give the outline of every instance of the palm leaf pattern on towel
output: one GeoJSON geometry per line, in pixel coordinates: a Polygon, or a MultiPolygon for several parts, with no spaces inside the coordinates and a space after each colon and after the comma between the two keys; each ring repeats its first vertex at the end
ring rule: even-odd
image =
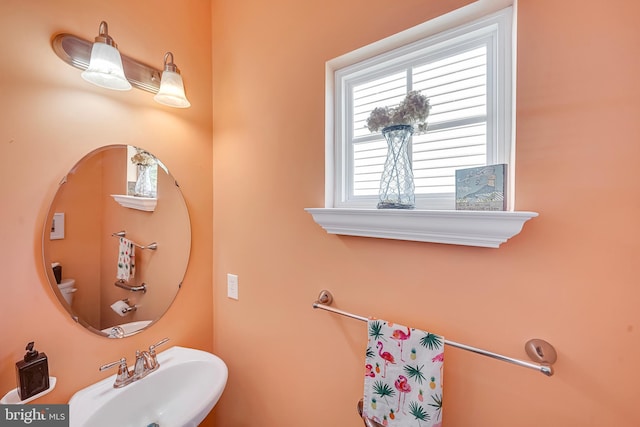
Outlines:
{"type": "Polygon", "coordinates": [[[382,398],[384,398],[388,405],[388,402],[387,397],[393,397],[395,394],[395,390],[394,390],[387,384],[381,381],[376,381],[374,385],[374,393],[382,398]]]}
{"type": "Polygon", "coordinates": [[[433,350],[438,348],[442,346],[442,340],[439,336],[429,333],[427,333],[422,339],[421,337],[420,344],[429,350],[433,350]]]}
{"type": "Polygon", "coordinates": [[[429,403],[429,406],[436,408],[437,419],[439,419],[441,414],[442,404],[442,394],[438,395],[438,394],[430,396],[435,403],[429,403]]]}
{"type": "Polygon", "coordinates": [[[369,326],[369,336],[370,336],[375,340],[384,339],[382,332],[382,323],[379,321],[373,321],[369,326]]]}
{"type": "Polygon", "coordinates": [[[420,421],[422,421],[426,422],[430,420],[430,416],[429,415],[421,405],[414,401],[413,401],[411,402],[410,403],[409,410],[411,415],[418,421],[418,425],[420,425],[420,421]]]}
{"type": "Polygon", "coordinates": [[[408,365],[404,366],[404,370],[408,377],[416,380],[419,384],[423,384],[423,382],[425,379],[424,373],[423,375],[422,371],[423,367],[424,369],[424,365],[420,366],[416,365],[415,367],[408,365]]]}

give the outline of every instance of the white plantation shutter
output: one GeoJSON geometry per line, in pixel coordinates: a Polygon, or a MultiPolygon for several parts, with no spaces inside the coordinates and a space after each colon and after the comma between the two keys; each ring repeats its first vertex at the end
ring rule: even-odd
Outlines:
{"type": "Polygon", "coordinates": [[[353,126],[352,131],[353,137],[351,143],[353,151],[353,196],[377,195],[387,151],[387,144],[379,133],[374,140],[370,137],[371,133],[366,127],[366,120],[373,109],[377,107],[398,105],[404,98],[407,92],[407,73],[403,71],[389,75],[353,88],[352,94],[353,100],[353,126]]]}
{"type": "Polygon", "coordinates": [[[416,195],[416,208],[454,208],[455,176],[456,169],[496,163],[509,163],[511,107],[500,104],[510,100],[510,62],[504,59],[510,47],[510,12],[506,11],[491,19],[486,19],[410,45],[340,70],[336,72],[336,99],[342,103],[336,106],[336,123],[343,128],[336,132],[338,148],[335,152],[340,153],[335,202],[337,207],[373,207],[377,202],[378,187],[387,153],[387,144],[380,133],[373,134],[366,128],[366,121],[373,108],[398,105],[410,90],[418,90],[430,99],[431,107],[427,133],[412,136],[410,151],[416,195]],[[496,131],[500,125],[504,128],[502,132],[496,131]],[[500,118],[499,111],[507,113],[500,118]]]}

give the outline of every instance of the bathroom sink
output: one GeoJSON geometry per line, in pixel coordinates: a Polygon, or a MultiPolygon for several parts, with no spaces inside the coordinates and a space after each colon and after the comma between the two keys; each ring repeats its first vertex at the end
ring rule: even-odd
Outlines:
{"type": "Polygon", "coordinates": [[[122,388],[112,388],[116,375],[100,381],[75,393],[69,401],[70,417],[70,427],[146,427],[150,426],[169,427],[196,427],[213,408],[222,394],[227,381],[228,371],[224,362],[214,354],[194,349],[175,346],[157,354],[159,368],[145,377],[122,388]]]}
{"type": "MultiPolygon", "coordinates": [[[[145,328],[153,321],[149,320],[142,320],[140,321],[134,321],[117,325],[115,326],[122,328],[125,337],[130,336],[142,331],[145,328]]],[[[107,334],[111,334],[114,327],[108,327],[101,331],[107,334]]]]}

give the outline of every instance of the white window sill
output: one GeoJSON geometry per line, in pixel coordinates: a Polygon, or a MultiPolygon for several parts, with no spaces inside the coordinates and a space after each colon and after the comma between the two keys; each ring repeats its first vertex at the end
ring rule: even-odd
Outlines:
{"type": "Polygon", "coordinates": [[[331,234],[404,240],[495,248],[521,232],[525,221],[538,216],[537,212],[519,211],[466,211],[444,210],[416,210],[327,208],[305,208],[313,217],[314,221],[331,234]]]}

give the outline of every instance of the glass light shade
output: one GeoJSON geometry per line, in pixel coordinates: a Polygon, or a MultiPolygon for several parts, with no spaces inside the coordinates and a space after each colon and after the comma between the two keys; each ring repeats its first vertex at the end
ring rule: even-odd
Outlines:
{"type": "Polygon", "coordinates": [[[122,61],[119,51],[114,47],[102,42],[95,42],[92,47],[90,62],[89,66],[81,75],[83,79],[98,86],[109,89],[125,91],[130,90],[132,86],[126,78],[123,69],[122,61]]]}
{"type": "Polygon", "coordinates": [[[165,69],[162,74],[160,88],[158,92],[154,97],[154,100],[159,103],[169,106],[179,108],[188,108],[191,104],[187,99],[184,90],[183,80],[178,72],[167,70],[165,69]]]}

